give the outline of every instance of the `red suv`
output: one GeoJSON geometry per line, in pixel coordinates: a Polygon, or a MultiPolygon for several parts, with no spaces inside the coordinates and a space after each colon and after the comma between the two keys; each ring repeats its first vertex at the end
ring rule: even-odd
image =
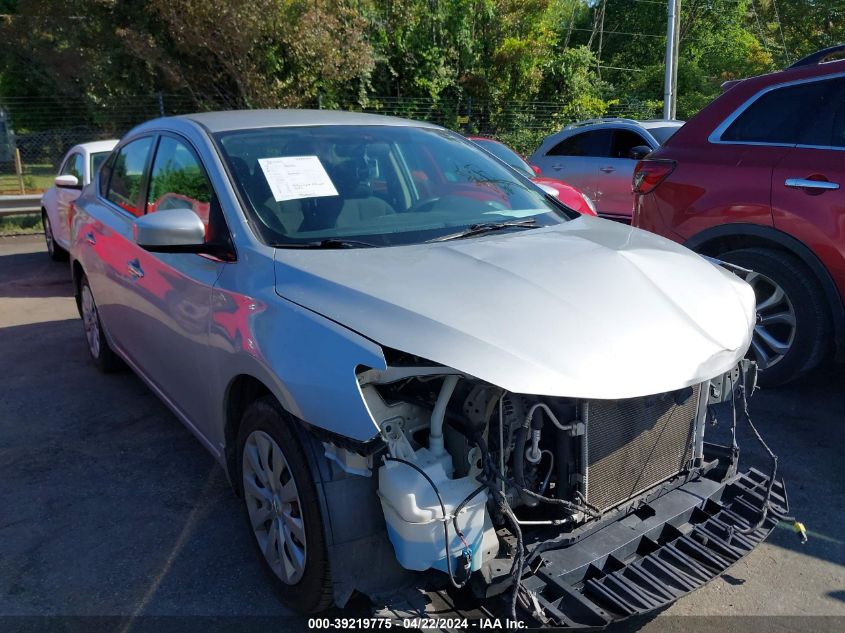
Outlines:
{"type": "Polygon", "coordinates": [[[768,384],[784,383],[812,369],[830,352],[842,361],[845,352],[845,136],[845,45],[815,53],[783,71],[730,83],[723,94],[682,127],[668,142],[637,165],[633,179],[635,198],[633,224],[681,243],[703,254],[716,257],[749,270],[744,275],[757,294],[758,317],[751,350],[762,370],[761,379],[768,384]]]}

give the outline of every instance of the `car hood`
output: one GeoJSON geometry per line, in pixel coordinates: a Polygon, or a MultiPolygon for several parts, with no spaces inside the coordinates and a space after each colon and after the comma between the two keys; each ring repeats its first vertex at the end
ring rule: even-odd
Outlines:
{"type": "Polygon", "coordinates": [[[695,384],[731,369],[749,347],[755,314],[753,290],[741,279],[669,240],[610,221],[583,216],[562,225],[438,243],[382,248],[335,250],[276,250],[276,288],[279,295],[329,318],[385,346],[423,357],[516,393],[614,399],[660,393],[695,384]]]}

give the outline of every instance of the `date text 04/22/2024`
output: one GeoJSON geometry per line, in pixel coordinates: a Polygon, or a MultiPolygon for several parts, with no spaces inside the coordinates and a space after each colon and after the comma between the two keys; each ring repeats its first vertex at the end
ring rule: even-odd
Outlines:
{"type": "Polygon", "coordinates": [[[374,630],[398,628],[412,630],[440,629],[455,630],[515,630],[527,628],[526,622],[507,619],[491,618],[484,618],[477,620],[469,620],[465,618],[405,618],[401,620],[395,620],[388,618],[309,618],[308,623],[308,628],[314,630],[323,630],[336,629],[351,630],[370,629],[374,630]]]}

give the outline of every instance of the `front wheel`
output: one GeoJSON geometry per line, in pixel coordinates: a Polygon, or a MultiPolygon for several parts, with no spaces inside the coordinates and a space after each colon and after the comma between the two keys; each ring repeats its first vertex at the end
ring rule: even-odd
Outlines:
{"type": "Polygon", "coordinates": [[[274,578],[282,602],[295,611],[306,614],[319,613],[331,605],[333,597],[328,557],[318,496],[302,447],[291,426],[293,422],[272,397],[257,400],[248,407],[243,416],[239,433],[239,460],[240,484],[251,530],[265,565],[274,578]]]}
{"type": "Polygon", "coordinates": [[[80,282],[80,309],[89,353],[96,367],[104,373],[112,373],[120,367],[120,360],[110,347],[104,333],[95,301],[87,277],[83,276],[80,282]]]}
{"type": "Polygon", "coordinates": [[[777,250],[762,248],[747,248],[727,252],[719,257],[725,261],[753,271],[742,276],[753,287],[756,297],[757,319],[749,355],[756,361],[761,370],[760,383],[771,386],[785,383],[795,379],[817,366],[824,356],[829,344],[830,322],[821,288],[810,270],[794,257],[777,250]]]}

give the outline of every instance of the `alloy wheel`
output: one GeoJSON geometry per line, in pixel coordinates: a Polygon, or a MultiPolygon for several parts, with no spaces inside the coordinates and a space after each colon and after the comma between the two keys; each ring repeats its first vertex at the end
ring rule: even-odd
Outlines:
{"type": "Polygon", "coordinates": [[[744,279],[754,289],[756,300],[757,319],[752,339],[751,350],[758,365],[763,369],[771,367],[783,359],[795,339],[796,327],[795,309],[791,301],[780,285],[767,276],[757,272],[750,272],[744,279]]]}
{"type": "Polygon", "coordinates": [[[263,431],[254,431],[247,437],[244,447],[242,473],[245,499],[252,528],[265,559],[273,571],[285,584],[294,585],[301,579],[305,571],[307,553],[303,514],[298,490],[290,468],[280,447],[272,437],[263,431]]]}
{"type": "Polygon", "coordinates": [[[81,306],[83,323],[89,350],[93,358],[97,359],[100,355],[100,333],[99,320],[96,306],[90,288],[87,283],[83,285],[81,292],[81,306]]]}
{"type": "Polygon", "coordinates": [[[55,247],[51,224],[48,216],[45,214],[43,217],[43,224],[44,234],[48,252],[51,257],[54,255],[55,247]]]}

